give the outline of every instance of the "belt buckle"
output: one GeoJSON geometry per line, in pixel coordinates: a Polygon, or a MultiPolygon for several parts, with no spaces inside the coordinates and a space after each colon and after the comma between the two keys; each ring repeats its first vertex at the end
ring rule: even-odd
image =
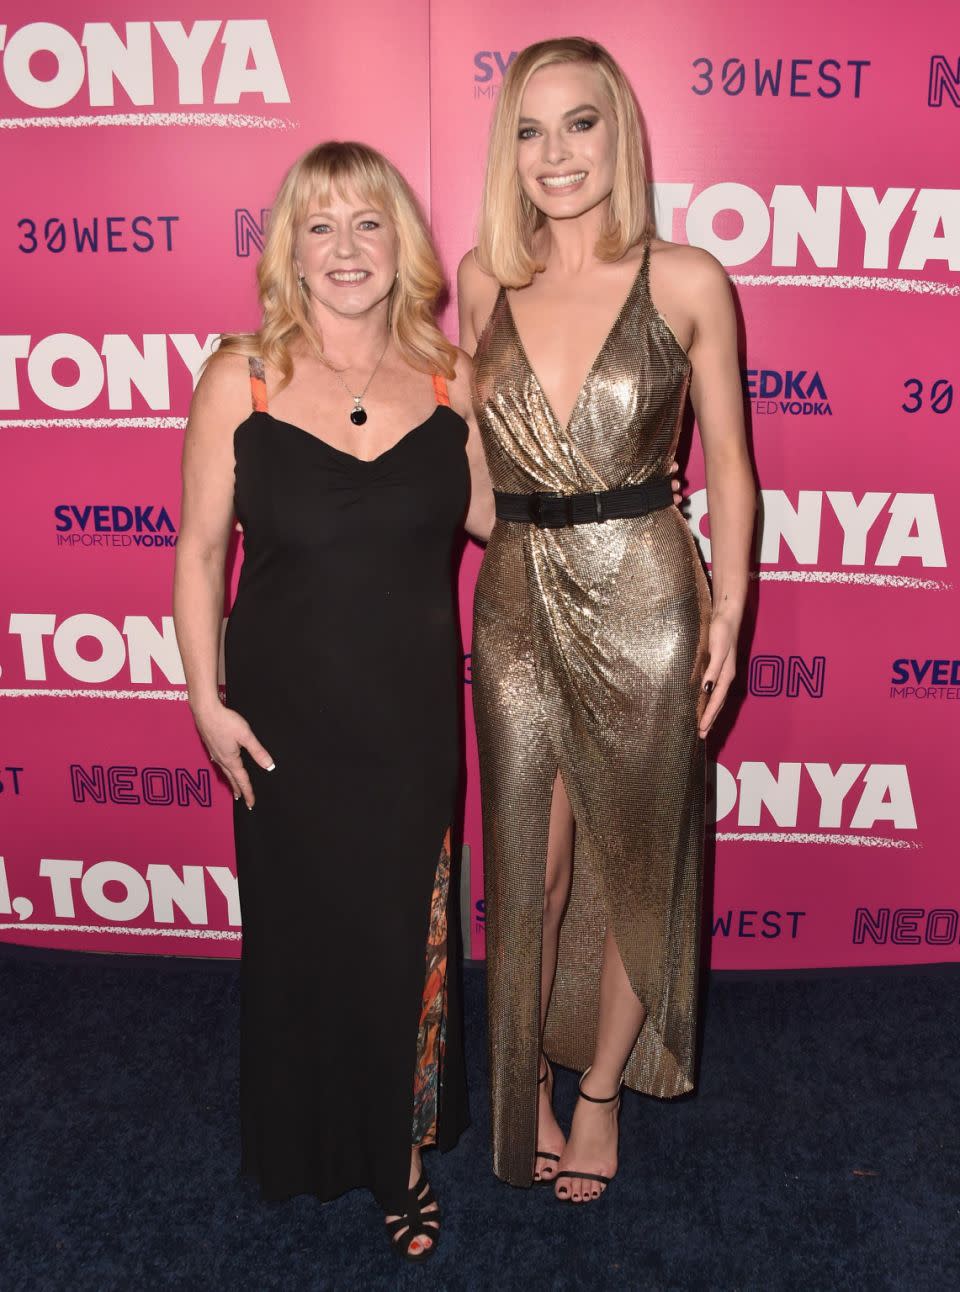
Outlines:
{"type": "Polygon", "coordinates": [[[573,495],[565,495],[557,492],[539,491],[530,495],[529,510],[532,523],[541,528],[559,528],[573,525],[573,495]]]}

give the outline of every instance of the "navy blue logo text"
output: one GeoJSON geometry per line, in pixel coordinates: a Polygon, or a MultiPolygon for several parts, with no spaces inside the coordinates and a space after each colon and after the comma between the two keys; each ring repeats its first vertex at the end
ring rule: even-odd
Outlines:
{"type": "Polygon", "coordinates": [[[517,56],[517,51],[504,52],[499,50],[489,51],[485,50],[474,53],[474,97],[478,99],[494,99],[498,93],[502,79],[510,65],[517,56]]]}
{"type": "Polygon", "coordinates": [[[936,379],[926,388],[923,379],[913,377],[902,382],[908,396],[901,405],[903,411],[913,414],[927,408],[936,415],[946,414],[952,406],[954,393],[953,383],[947,378],[936,379]]]}
{"type": "Polygon", "coordinates": [[[234,235],[236,256],[243,258],[249,257],[253,251],[258,255],[263,252],[267,226],[271,208],[261,208],[258,219],[248,208],[236,208],[234,214],[234,235]]]}
{"type": "Polygon", "coordinates": [[[801,657],[792,655],[784,657],[778,655],[758,654],[751,657],[748,672],[748,693],[758,697],[778,697],[785,694],[789,698],[796,698],[802,689],[810,698],[819,699],[824,696],[826,656],[814,656],[809,663],[801,657]]]}
{"type": "Polygon", "coordinates": [[[928,107],[942,107],[944,92],[954,107],[960,108],[960,57],[957,58],[955,69],[944,55],[937,54],[931,57],[928,88],[928,107]]]}
{"type": "Polygon", "coordinates": [[[890,698],[933,699],[960,699],[960,659],[940,658],[919,659],[903,657],[894,660],[891,665],[890,698]]]}
{"type": "Polygon", "coordinates": [[[871,65],[870,60],[826,58],[818,62],[811,58],[778,59],[767,62],[757,58],[748,61],[733,56],[718,64],[706,57],[699,57],[691,64],[698,78],[690,87],[695,94],[704,96],[716,89],[728,96],[735,97],[744,93],[756,97],[814,97],[832,99],[846,95],[858,100],[861,96],[863,70],[871,65]]]}
{"type": "Polygon", "coordinates": [[[176,529],[166,508],[156,504],[114,505],[106,504],[64,504],[54,507],[58,546],[130,546],[154,548],[171,548],[176,545],[177,537],[176,529]]]}
{"type": "Polygon", "coordinates": [[[832,416],[832,410],[824,383],[818,371],[799,370],[743,369],[741,375],[745,394],[756,414],[761,415],[779,414],[791,416],[832,416]]]}
{"type": "Polygon", "coordinates": [[[498,72],[501,79],[517,55],[517,51],[512,51],[506,54],[498,50],[496,51],[479,51],[474,54],[474,81],[480,83],[486,83],[491,81],[498,72]]]}
{"type": "Polygon", "coordinates": [[[73,763],[70,767],[72,800],[77,803],[92,802],[98,804],[169,806],[187,807],[193,804],[205,808],[212,806],[212,780],[210,769],[200,768],[194,772],[184,767],[169,768],[156,766],[140,768],[132,765],[93,765],[87,767],[73,763]]]}
{"type": "Polygon", "coordinates": [[[852,939],[854,944],[861,945],[869,938],[874,944],[917,945],[923,943],[936,946],[949,946],[957,943],[960,930],[960,912],[955,908],[894,908],[880,907],[875,910],[859,907],[855,910],[852,939]]]}
{"type": "Polygon", "coordinates": [[[155,251],[171,252],[173,248],[173,226],[181,217],[174,215],[138,215],[131,217],[119,215],[66,220],[55,216],[40,220],[25,216],[16,223],[22,234],[17,250],[28,255],[44,249],[55,254],[66,252],[87,253],[126,253],[130,251],[145,254],[155,251]]]}
{"type": "Polygon", "coordinates": [[[762,912],[750,909],[742,909],[738,911],[730,910],[713,916],[713,937],[755,938],[759,937],[769,940],[785,937],[795,941],[798,936],[800,920],[806,915],[806,911],[784,911],[770,910],[762,912]]]}
{"type": "Polygon", "coordinates": [[[25,767],[8,765],[0,768],[0,794],[11,794],[18,797],[21,793],[21,774],[25,767]]]}

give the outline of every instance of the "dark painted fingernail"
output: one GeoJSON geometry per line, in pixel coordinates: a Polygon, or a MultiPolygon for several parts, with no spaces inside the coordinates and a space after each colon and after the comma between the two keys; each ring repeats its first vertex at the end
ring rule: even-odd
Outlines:
{"type": "Polygon", "coordinates": [[[705,693],[709,695],[713,691],[714,687],[714,681],[706,681],[703,685],[703,689],[705,693]]]}

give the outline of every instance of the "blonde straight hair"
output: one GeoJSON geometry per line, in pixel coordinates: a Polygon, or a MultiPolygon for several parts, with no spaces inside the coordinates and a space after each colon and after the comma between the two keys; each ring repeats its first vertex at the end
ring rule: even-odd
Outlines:
{"type": "Polygon", "coordinates": [[[406,362],[415,369],[452,378],[455,374],[455,349],[442,334],[435,320],[436,305],[445,285],[443,270],[413,191],[395,166],[380,153],[363,143],[330,141],[313,148],[295,163],[284,178],[269,218],[264,248],[256,270],[263,323],[256,333],[222,334],[215,354],[241,353],[260,357],[281,372],[283,387],[293,375],[292,344],[301,336],[323,360],[323,338],[309,316],[309,297],[298,279],[293,255],[298,227],[314,205],[326,206],[332,195],[348,193],[384,212],[394,224],[398,234],[398,277],[390,295],[390,327],[393,340],[406,362]]]}
{"type": "Polygon", "coordinates": [[[478,231],[477,259],[481,267],[505,287],[524,287],[543,266],[532,253],[533,236],[546,219],[521,188],[517,171],[517,147],[522,98],[531,76],[542,68],[560,64],[587,64],[597,70],[611,104],[618,135],[614,180],[605,224],[595,250],[599,259],[615,262],[652,231],[639,109],[631,88],[621,68],[603,46],[584,38],[572,37],[541,41],[522,50],[508,68],[493,117],[478,231]]]}

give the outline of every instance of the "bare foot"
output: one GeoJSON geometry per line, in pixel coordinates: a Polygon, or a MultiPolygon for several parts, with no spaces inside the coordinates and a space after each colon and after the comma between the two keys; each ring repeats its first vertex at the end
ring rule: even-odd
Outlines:
{"type": "MultiPolygon", "coordinates": [[[[566,1171],[606,1176],[611,1181],[616,1174],[618,1163],[618,1117],[620,1102],[618,1097],[608,1102],[594,1103],[582,1098],[577,1101],[569,1138],[558,1168],[558,1174],[566,1171]]],[[[598,1199],[607,1186],[600,1181],[566,1177],[558,1180],[554,1190],[558,1199],[578,1203],[587,1203],[598,1199]]],[[[588,1072],[581,1081],[582,1092],[597,1099],[605,1099],[610,1089],[593,1088],[592,1073],[588,1072]]]]}
{"type": "MultiPolygon", "coordinates": [[[[419,1180],[422,1172],[422,1164],[420,1150],[412,1147],[408,1187],[412,1190],[419,1180]]],[[[418,1256],[422,1254],[433,1246],[433,1239],[425,1235],[417,1235],[410,1243],[408,1249],[411,1256],[418,1256]]],[[[393,1240],[401,1247],[405,1246],[404,1237],[409,1232],[409,1225],[406,1225],[393,1236],[393,1240]]],[[[429,1206],[424,1208],[421,1213],[422,1217],[426,1218],[439,1210],[436,1202],[432,1202],[429,1206]]],[[[387,1223],[399,1219],[399,1215],[390,1215],[386,1217],[387,1223]]],[[[439,1232],[439,1222],[427,1222],[431,1228],[436,1228],[439,1232]]]]}
{"type": "MultiPolygon", "coordinates": [[[[555,1117],[552,1104],[554,1078],[552,1069],[545,1058],[541,1057],[540,1077],[546,1075],[546,1079],[538,1083],[538,1101],[537,1146],[538,1154],[555,1154],[559,1160],[566,1142],[561,1129],[555,1117]]],[[[559,1162],[544,1156],[536,1156],[534,1170],[534,1181],[549,1181],[554,1179],[559,1168],[559,1162]]]]}

